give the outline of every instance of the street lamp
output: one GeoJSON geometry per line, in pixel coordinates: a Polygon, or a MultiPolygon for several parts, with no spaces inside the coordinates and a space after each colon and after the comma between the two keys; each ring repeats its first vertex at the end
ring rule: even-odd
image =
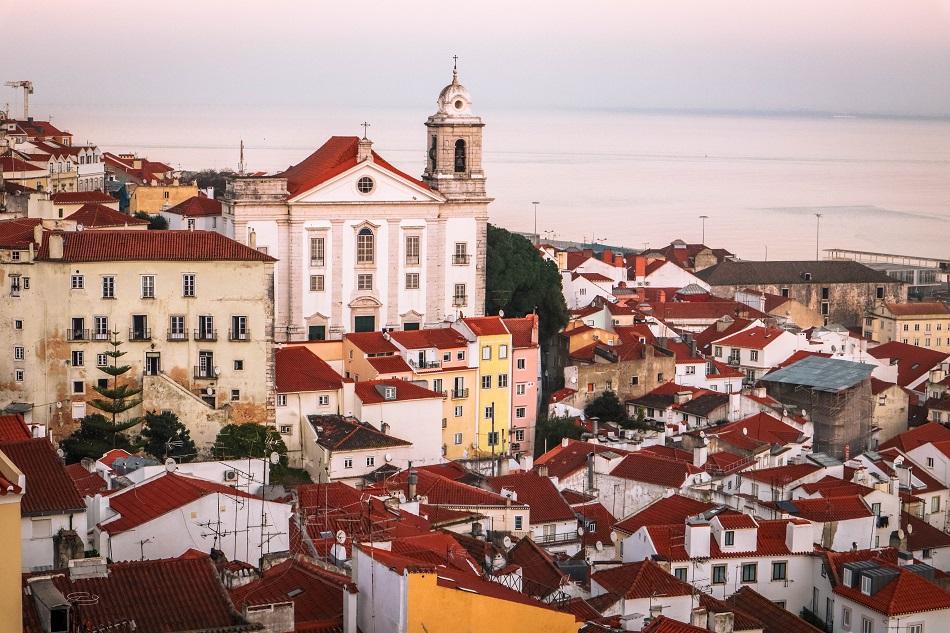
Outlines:
{"type": "Polygon", "coordinates": [[[702,227],[702,236],[701,243],[705,245],[705,221],[710,217],[707,215],[700,215],[699,218],[701,219],[702,227]]]}
{"type": "Polygon", "coordinates": [[[538,205],[541,203],[538,201],[534,201],[530,204],[532,204],[534,208],[534,234],[537,235],[537,211],[538,205]]]}
{"type": "Polygon", "coordinates": [[[823,214],[819,212],[815,213],[816,221],[816,261],[820,260],[819,252],[820,253],[819,247],[820,233],[820,221],[823,214]]]}

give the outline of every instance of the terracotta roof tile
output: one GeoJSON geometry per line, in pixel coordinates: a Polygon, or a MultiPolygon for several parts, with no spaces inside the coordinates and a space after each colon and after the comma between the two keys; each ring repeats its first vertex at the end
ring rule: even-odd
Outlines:
{"type": "Polygon", "coordinates": [[[500,317],[494,316],[486,316],[484,317],[469,317],[462,320],[476,336],[488,336],[509,334],[504,322],[500,317]]]}
{"type": "Polygon", "coordinates": [[[187,217],[205,217],[218,216],[222,215],[222,206],[221,202],[215,199],[200,195],[195,195],[162,212],[170,213],[187,217]]]}
{"type": "Polygon", "coordinates": [[[452,328],[426,328],[428,329],[395,331],[389,333],[392,340],[408,350],[428,348],[445,349],[453,349],[465,347],[467,343],[466,339],[456,330],[452,328]]]}
{"type": "Polygon", "coordinates": [[[51,195],[51,199],[54,205],[65,204],[116,204],[118,200],[110,195],[100,191],[87,191],[83,192],[59,192],[51,195]]]}
{"type": "Polygon", "coordinates": [[[724,529],[733,530],[757,528],[758,524],[752,516],[744,514],[724,514],[716,517],[724,529]]]}
{"type": "Polygon", "coordinates": [[[858,588],[847,587],[843,584],[837,584],[833,589],[834,593],[866,606],[878,612],[891,617],[921,612],[950,609],[950,593],[919,575],[913,572],[899,567],[884,564],[880,566],[896,570],[897,576],[872,595],[866,595],[858,588]]]}
{"type": "Polygon", "coordinates": [[[73,221],[86,228],[92,228],[126,226],[136,225],[141,226],[147,226],[150,221],[140,218],[134,217],[122,212],[98,203],[86,203],[64,219],[73,221]]]}
{"type": "Polygon", "coordinates": [[[734,318],[720,330],[720,326],[725,325],[719,321],[711,325],[701,332],[692,337],[699,350],[705,350],[714,340],[726,337],[738,332],[750,326],[754,321],[750,319],[738,318],[734,318]]]}
{"type": "Polygon", "coordinates": [[[505,318],[504,323],[506,327],[512,335],[512,346],[515,348],[527,348],[538,347],[537,339],[533,337],[533,332],[537,325],[537,318],[534,314],[521,318],[505,318]]]}
{"type": "Polygon", "coordinates": [[[526,504],[531,508],[531,523],[535,524],[559,521],[571,521],[575,519],[574,512],[548,477],[542,477],[534,472],[519,472],[487,479],[488,484],[499,494],[505,489],[513,491],[519,503],[526,504]]]}
{"type": "Polygon", "coordinates": [[[906,453],[920,446],[929,442],[936,442],[950,440],[950,429],[936,422],[932,422],[910,429],[881,444],[879,449],[897,448],[906,453]]]}
{"type": "Polygon", "coordinates": [[[868,353],[876,359],[889,359],[897,362],[898,370],[898,384],[904,387],[910,387],[926,376],[932,369],[950,358],[950,354],[923,347],[893,341],[868,349],[868,353]]]}
{"type": "Polygon", "coordinates": [[[714,340],[713,344],[719,346],[728,346],[749,349],[756,349],[761,350],[773,343],[786,332],[780,328],[770,327],[753,327],[724,338],[714,340]]]}
{"type": "Polygon", "coordinates": [[[928,302],[894,303],[888,302],[884,305],[891,313],[897,316],[926,316],[937,315],[950,316],[950,311],[945,304],[938,302],[928,302]]]}
{"type": "MultiPolygon", "coordinates": [[[[799,521],[799,519],[760,520],[756,530],[757,540],[755,550],[742,552],[721,550],[715,538],[710,539],[710,559],[762,556],[777,556],[796,555],[786,546],[786,529],[788,523],[799,521]]],[[[671,561],[681,561],[690,560],[685,548],[685,523],[670,525],[659,525],[647,526],[646,529],[660,558],[671,561]]]]}
{"type": "Polygon", "coordinates": [[[342,378],[331,366],[310,350],[304,346],[286,346],[278,348],[275,352],[275,374],[276,392],[281,393],[288,393],[326,391],[342,389],[342,378]]]}
{"type": "Polygon", "coordinates": [[[860,495],[825,497],[810,499],[799,499],[779,504],[782,511],[795,516],[819,523],[834,522],[872,517],[873,515],[860,495]]]}
{"type": "Polygon", "coordinates": [[[539,598],[545,598],[561,588],[567,580],[567,575],[561,571],[550,554],[538,545],[530,538],[522,538],[508,553],[508,562],[519,565],[522,569],[522,590],[529,595],[539,598]]]}
{"type": "Polygon", "coordinates": [[[585,546],[594,546],[599,541],[606,546],[611,545],[611,530],[617,519],[599,501],[571,505],[574,512],[581,516],[583,522],[580,526],[584,528],[582,540],[585,546]],[[595,529],[589,529],[593,522],[595,529]]]}
{"type": "Polygon", "coordinates": [[[629,534],[635,533],[640,527],[654,525],[682,524],[688,517],[700,514],[717,507],[715,504],[700,501],[680,495],[675,494],[657,500],[638,512],[617,523],[615,527],[629,534]]]}
{"type": "Polygon", "coordinates": [[[626,455],[623,459],[611,472],[611,476],[671,487],[682,487],[691,476],[704,473],[703,469],[698,468],[689,463],[658,457],[640,451],[626,455]]]}
{"type": "Polygon", "coordinates": [[[367,423],[345,418],[339,415],[307,415],[308,421],[314,428],[317,437],[316,442],[335,451],[346,451],[385,448],[403,446],[411,446],[411,442],[407,441],[382,433],[367,423]]]}
{"type": "Polygon", "coordinates": [[[398,348],[389,341],[382,332],[363,332],[359,333],[348,333],[343,337],[366,354],[388,354],[397,352],[398,348]]]}
{"type": "Polygon", "coordinates": [[[38,218],[18,218],[15,219],[0,221],[0,247],[5,248],[28,248],[29,244],[33,243],[35,227],[41,224],[42,220],[38,218]]]}
{"type": "Polygon", "coordinates": [[[661,615],[652,619],[648,625],[642,629],[642,633],[708,633],[707,629],[698,627],[661,615]]]}
{"type": "Polygon", "coordinates": [[[653,561],[644,561],[624,564],[595,573],[591,577],[591,582],[595,582],[609,592],[627,599],[642,599],[657,595],[667,596],[680,596],[693,595],[694,589],[691,585],[678,579],[666,571],[653,561]]]}
{"type": "MultiPolygon", "coordinates": [[[[752,617],[761,623],[764,633],[822,633],[822,629],[816,628],[801,618],[753,590],[747,585],[741,587],[738,592],[726,599],[726,603],[733,608],[737,619],[741,614],[747,617],[752,617]]],[[[737,620],[736,631],[743,630],[739,628],[737,620]]]]}
{"type": "Polygon", "coordinates": [[[81,463],[75,463],[66,466],[65,469],[67,474],[73,482],[77,491],[82,497],[91,496],[106,491],[108,487],[107,483],[96,471],[90,472],[81,463]]]}
{"type": "MultiPolygon", "coordinates": [[[[65,232],[61,234],[64,242],[62,259],[55,261],[70,262],[127,261],[251,261],[272,262],[277,261],[271,257],[213,231],[110,230],[98,231],[65,232]]],[[[51,261],[49,254],[49,232],[44,234],[43,243],[37,255],[37,260],[51,261]]]]}
{"type": "MultiPolygon", "coordinates": [[[[416,469],[418,479],[416,491],[418,495],[427,497],[429,505],[466,507],[489,506],[504,506],[510,501],[502,495],[453,480],[423,469],[416,469]]],[[[403,471],[366,490],[374,494],[387,494],[400,491],[408,496],[408,471],[403,471]]],[[[528,507],[524,502],[511,502],[512,506],[528,507]]]]}
{"type": "Polygon", "coordinates": [[[0,444],[0,449],[17,467],[25,476],[25,494],[21,502],[21,511],[24,516],[43,514],[65,514],[85,511],[85,504],[67,473],[52,444],[44,437],[0,444]]]}
{"type": "Polygon", "coordinates": [[[547,466],[548,476],[555,476],[563,479],[578,470],[585,467],[588,454],[593,453],[614,452],[618,454],[627,454],[628,451],[598,444],[576,440],[569,440],[568,446],[558,445],[537,458],[534,463],[534,470],[537,471],[539,466],[547,466]]]}
{"type": "Polygon", "coordinates": [[[792,464],[764,469],[752,470],[743,472],[742,477],[775,486],[785,486],[820,470],[820,466],[809,463],[803,464],[792,464]]]}
{"type": "Polygon", "coordinates": [[[12,442],[31,439],[33,437],[21,414],[2,414],[0,417],[0,443],[12,442]]]}
{"type": "Polygon", "coordinates": [[[366,359],[369,364],[378,374],[383,375],[407,373],[412,374],[413,370],[401,355],[393,354],[393,355],[370,357],[366,359]]]}
{"type": "Polygon", "coordinates": [[[389,401],[403,401],[436,398],[442,399],[442,394],[433,391],[408,381],[396,379],[383,379],[355,383],[355,393],[364,405],[369,404],[379,404],[389,401]],[[394,389],[394,397],[390,400],[385,397],[384,392],[387,387],[394,389]]]}

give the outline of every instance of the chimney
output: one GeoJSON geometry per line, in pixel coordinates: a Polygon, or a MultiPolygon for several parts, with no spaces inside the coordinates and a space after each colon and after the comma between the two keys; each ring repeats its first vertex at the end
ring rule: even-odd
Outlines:
{"type": "Polygon", "coordinates": [[[36,244],[41,244],[42,240],[43,231],[43,227],[42,223],[38,223],[34,228],[33,235],[33,242],[38,243],[36,244]]]}
{"type": "Polygon", "coordinates": [[[766,387],[756,387],[752,390],[754,396],[760,398],[765,398],[767,394],[766,393],[766,387]]]}
{"type": "Polygon", "coordinates": [[[708,445],[704,442],[703,444],[695,446],[692,450],[693,458],[693,463],[694,467],[703,468],[708,459],[708,445]]]}
{"type": "Polygon", "coordinates": [[[692,399],[692,392],[688,391],[680,391],[674,394],[674,400],[675,404],[680,405],[686,403],[692,399]]]}
{"type": "Polygon", "coordinates": [[[657,301],[660,303],[665,303],[666,301],[666,292],[663,290],[659,290],[658,293],[657,301]]]}
{"type": "Polygon", "coordinates": [[[48,257],[52,260],[62,260],[64,247],[63,240],[63,235],[60,233],[51,233],[48,238],[48,257]]]}
{"type": "Polygon", "coordinates": [[[604,263],[611,264],[613,261],[613,252],[609,249],[605,249],[601,254],[601,259],[604,263]]]}
{"type": "Polygon", "coordinates": [[[699,628],[706,629],[707,619],[707,610],[702,607],[697,607],[692,610],[690,617],[690,625],[699,628]]]}
{"type": "Polygon", "coordinates": [[[701,517],[691,517],[687,519],[685,529],[685,549],[690,559],[701,558],[709,558],[710,554],[710,546],[711,530],[709,522],[701,517]]]}
{"type": "Polygon", "coordinates": [[[635,279],[642,280],[646,275],[646,259],[643,255],[638,255],[634,257],[635,279]]]}
{"type": "Polygon", "coordinates": [[[93,557],[95,558],[75,559],[69,561],[68,568],[70,580],[74,582],[81,579],[104,578],[108,577],[108,567],[105,557],[93,557]]]}
{"type": "Polygon", "coordinates": [[[725,611],[727,612],[712,613],[708,614],[707,629],[715,633],[734,633],[734,612],[725,611]]]}
{"type": "Polygon", "coordinates": [[[899,478],[896,474],[889,477],[889,484],[888,488],[889,494],[895,496],[899,496],[900,486],[900,482],[899,478]]]}
{"type": "Polygon", "coordinates": [[[593,250],[591,249],[583,249],[582,253],[586,257],[584,258],[589,258],[593,257],[593,250]]]}
{"type": "Polygon", "coordinates": [[[372,161],[372,141],[364,137],[359,140],[357,155],[357,162],[372,161]]]}
{"type": "Polygon", "coordinates": [[[590,452],[587,456],[587,492],[593,491],[595,489],[594,482],[594,452],[590,452]]]}
{"type": "Polygon", "coordinates": [[[562,448],[566,448],[568,447],[570,443],[570,439],[567,437],[563,437],[561,443],[562,448]]]}
{"type": "Polygon", "coordinates": [[[64,633],[71,630],[69,619],[71,605],[64,595],[56,588],[50,576],[43,576],[39,578],[27,580],[30,591],[42,629],[46,633],[64,633]]]}
{"type": "Polygon", "coordinates": [[[408,484],[408,500],[414,500],[417,495],[417,488],[418,476],[415,471],[410,471],[407,478],[408,484]]]}
{"type": "Polygon", "coordinates": [[[256,249],[256,231],[250,230],[247,235],[247,243],[250,248],[256,249]]]}
{"type": "Polygon", "coordinates": [[[801,522],[801,523],[796,520],[790,520],[786,525],[786,536],[785,543],[789,551],[793,553],[804,553],[812,551],[814,547],[813,525],[811,523],[801,522]]]}
{"type": "Polygon", "coordinates": [[[619,268],[625,268],[625,261],[622,255],[615,253],[613,263],[614,267],[619,268]]]}

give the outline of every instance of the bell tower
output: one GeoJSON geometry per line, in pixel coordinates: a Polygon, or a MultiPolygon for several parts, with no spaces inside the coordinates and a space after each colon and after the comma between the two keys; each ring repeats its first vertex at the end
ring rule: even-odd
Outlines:
{"type": "Polygon", "coordinates": [[[457,57],[453,72],[452,82],[441,91],[437,101],[438,111],[428,118],[425,124],[427,128],[427,160],[422,179],[431,187],[450,199],[486,198],[485,177],[482,168],[482,119],[471,112],[471,98],[467,89],[458,82],[457,57]]]}

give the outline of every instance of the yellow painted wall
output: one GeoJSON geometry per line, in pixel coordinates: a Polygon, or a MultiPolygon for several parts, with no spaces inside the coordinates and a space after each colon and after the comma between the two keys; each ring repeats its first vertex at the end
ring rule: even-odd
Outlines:
{"type": "MultiPolygon", "coordinates": [[[[0,631],[20,631],[22,626],[21,546],[21,517],[20,506],[21,494],[14,495],[9,493],[0,497],[0,541],[8,545],[0,559],[0,631]]],[[[7,480],[18,482],[21,474],[14,464],[0,452],[0,471],[7,480]]]]}
{"type": "Polygon", "coordinates": [[[134,190],[130,199],[130,213],[133,214],[140,211],[155,214],[163,210],[174,206],[198,194],[197,185],[160,185],[156,186],[146,185],[139,185],[134,190]]]}
{"type": "Polygon", "coordinates": [[[530,631],[543,631],[547,633],[577,633],[579,626],[572,614],[486,596],[453,588],[437,586],[437,574],[414,573],[408,575],[407,633],[524,633],[530,631]]]}
{"type": "Polygon", "coordinates": [[[430,389],[435,389],[434,380],[442,379],[441,391],[447,392],[447,396],[443,401],[443,417],[446,421],[442,434],[444,444],[446,448],[445,458],[451,460],[466,458],[465,450],[471,456],[471,446],[475,440],[475,418],[476,413],[475,398],[477,371],[471,368],[451,369],[414,375],[413,380],[425,380],[430,389]],[[453,392],[454,379],[459,376],[463,377],[468,396],[463,398],[455,398],[453,392]],[[456,446],[454,439],[455,433],[462,433],[462,442],[456,446]],[[456,406],[462,406],[462,416],[455,417],[456,406]]]}
{"type": "Polygon", "coordinates": [[[499,436],[499,443],[495,445],[495,454],[502,454],[509,451],[510,440],[509,435],[510,427],[512,376],[512,343],[510,334],[482,336],[477,337],[477,352],[479,361],[477,382],[478,398],[476,415],[477,423],[477,451],[480,456],[491,455],[492,449],[487,440],[492,429],[492,420],[485,416],[485,408],[494,404],[494,427],[499,436]],[[498,387],[498,377],[501,373],[508,376],[508,387],[498,387]],[[491,375],[491,389],[482,389],[482,376],[491,375]],[[499,358],[500,345],[507,345],[507,358],[499,358]],[[491,348],[491,359],[483,359],[483,349],[487,346],[491,348]]]}

